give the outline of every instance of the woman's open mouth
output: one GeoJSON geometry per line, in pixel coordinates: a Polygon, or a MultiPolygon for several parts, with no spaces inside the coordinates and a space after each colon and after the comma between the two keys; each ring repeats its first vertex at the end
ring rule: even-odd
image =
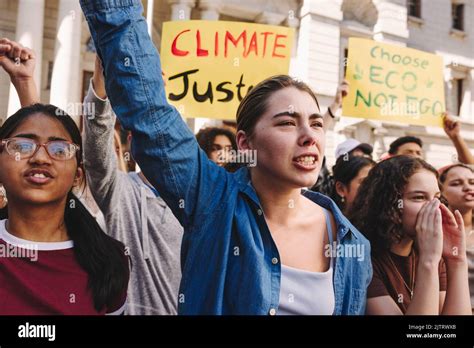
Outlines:
{"type": "Polygon", "coordinates": [[[303,155],[296,157],[293,159],[293,163],[296,168],[308,171],[312,171],[318,167],[318,156],[315,154],[303,154],[303,155]]]}
{"type": "Polygon", "coordinates": [[[32,169],[25,174],[25,177],[28,182],[37,185],[42,185],[47,183],[51,181],[53,178],[52,174],[48,171],[43,169],[32,169]]]}
{"type": "Polygon", "coordinates": [[[465,199],[469,201],[473,201],[474,199],[474,192],[469,192],[465,194],[464,197],[465,199]]]}

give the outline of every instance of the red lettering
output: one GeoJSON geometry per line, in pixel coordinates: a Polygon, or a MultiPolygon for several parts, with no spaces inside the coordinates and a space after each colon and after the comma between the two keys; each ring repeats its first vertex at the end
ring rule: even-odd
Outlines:
{"type": "Polygon", "coordinates": [[[197,49],[196,53],[198,57],[207,56],[209,55],[207,50],[201,48],[201,37],[200,32],[201,31],[197,30],[196,35],[197,45],[197,49]]]}
{"type": "Polygon", "coordinates": [[[243,39],[244,53],[245,51],[247,34],[245,29],[239,36],[236,40],[229,31],[226,31],[225,40],[225,51],[224,56],[227,57],[228,55],[228,42],[231,41],[235,48],[236,47],[237,49],[238,42],[242,39],[243,39]]]}
{"type": "Polygon", "coordinates": [[[275,42],[273,50],[272,57],[276,57],[285,58],[285,56],[284,55],[280,55],[276,53],[276,49],[279,47],[285,48],[287,46],[283,44],[278,44],[278,39],[281,38],[285,38],[288,36],[279,34],[280,35],[276,35],[275,42]]]}
{"type": "Polygon", "coordinates": [[[263,52],[262,57],[265,57],[266,49],[267,45],[267,41],[268,35],[273,35],[273,33],[271,32],[261,32],[263,33],[259,33],[264,36],[264,41],[263,52]]]}
{"type": "Polygon", "coordinates": [[[267,31],[263,32],[242,30],[236,33],[228,30],[224,32],[216,31],[212,33],[205,33],[204,38],[202,36],[202,29],[195,29],[195,34],[193,29],[187,29],[176,34],[171,45],[171,52],[173,56],[184,57],[194,53],[195,50],[196,57],[208,57],[212,55],[217,58],[221,55],[227,59],[229,55],[247,58],[253,54],[255,58],[267,58],[267,47],[269,57],[278,58],[287,58],[286,51],[288,47],[287,39],[287,35],[267,31]],[[182,34],[190,32],[195,36],[195,41],[190,37],[182,34]],[[207,36],[214,34],[214,42],[212,42],[212,38],[207,36]],[[194,49],[193,42],[197,46],[194,49]]]}
{"type": "Polygon", "coordinates": [[[219,43],[219,39],[218,41],[219,36],[219,32],[216,31],[215,36],[215,41],[214,54],[217,58],[218,54],[219,50],[218,51],[219,43]]]}
{"type": "Polygon", "coordinates": [[[176,46],[178,38],[184,33],[190,31],[190,29],[188,29],[181,32],[177,35],[173,41],[171,50],[173,55],[178,56],[185,56],[189,54],[189,51],[184,51],[177,48],[176,46]]]}
{"type": "Polygon", "coordinates": [[[258,54],[257,39],[256,32],[254,32],[252,36],[247,50],[244,54],[244,57],[247,57],[252,50],[255,54],[255,56],[258,56],[258,54]]]}

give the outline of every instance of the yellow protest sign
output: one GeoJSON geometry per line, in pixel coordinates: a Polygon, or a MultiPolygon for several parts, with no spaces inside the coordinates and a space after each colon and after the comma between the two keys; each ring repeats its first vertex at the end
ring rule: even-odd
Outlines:
{"type": "Polygon", "coordinates": [[[161,51],[161,61],[165,76],[168,101],[177,108],[184,117],[200,117],[235,120],[236,110],[241,100],[253,86],[268,77],[279,74],[288,74],[294,32],[292,28],[237,22],[192,20],[165,22],[163,25],[161,51]]]}
{"type": "Polygon", "coordinates": [[[442,126],[442,121],[441,115],[445,110],[443,71],[443,62],[441,57],[426,52],[365,39],[349,38],[349,45],[346,78],[350,84],[350,92],[343,102],[343,114],[348,116],[407,123],[413,125],[442,126]]]}

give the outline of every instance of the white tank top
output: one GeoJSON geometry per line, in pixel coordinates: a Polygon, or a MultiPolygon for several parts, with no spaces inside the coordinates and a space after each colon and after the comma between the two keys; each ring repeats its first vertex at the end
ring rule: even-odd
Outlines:
{"type": "MultiPolygon", "coordinates": [[[[322,272],[312,272],[281,265],[281,280],[279,304],[277,315],[332,315],[335,308],[335,299],[333,283],[333,260],[331,257],[329,270],[322,272]]],[[[323,208],[326,218],[326,222],[330,246],[333,241],[332,227],[329,212],[323,208]]]]}

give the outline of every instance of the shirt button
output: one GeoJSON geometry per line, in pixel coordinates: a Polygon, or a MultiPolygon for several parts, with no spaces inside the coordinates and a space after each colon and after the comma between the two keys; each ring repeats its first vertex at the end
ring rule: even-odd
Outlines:
{"type": "Polygon", "coordinates": [[[276,265],[278,263],[278,259],[275,257],[273,258],[272,259],[272,264],[276,265]]]}
{"type": "Polygon", "coordinates": [[[271,308],[269,312],[269,315],[273,316],[276,315],[276,310],[273,308],[271,308]]]}
{"type": "Polygon", "coordinates": [[[262,215],[262,213],[263,213],[261,209],[258,209],[257,212],[258,215],[262,215]]]}

